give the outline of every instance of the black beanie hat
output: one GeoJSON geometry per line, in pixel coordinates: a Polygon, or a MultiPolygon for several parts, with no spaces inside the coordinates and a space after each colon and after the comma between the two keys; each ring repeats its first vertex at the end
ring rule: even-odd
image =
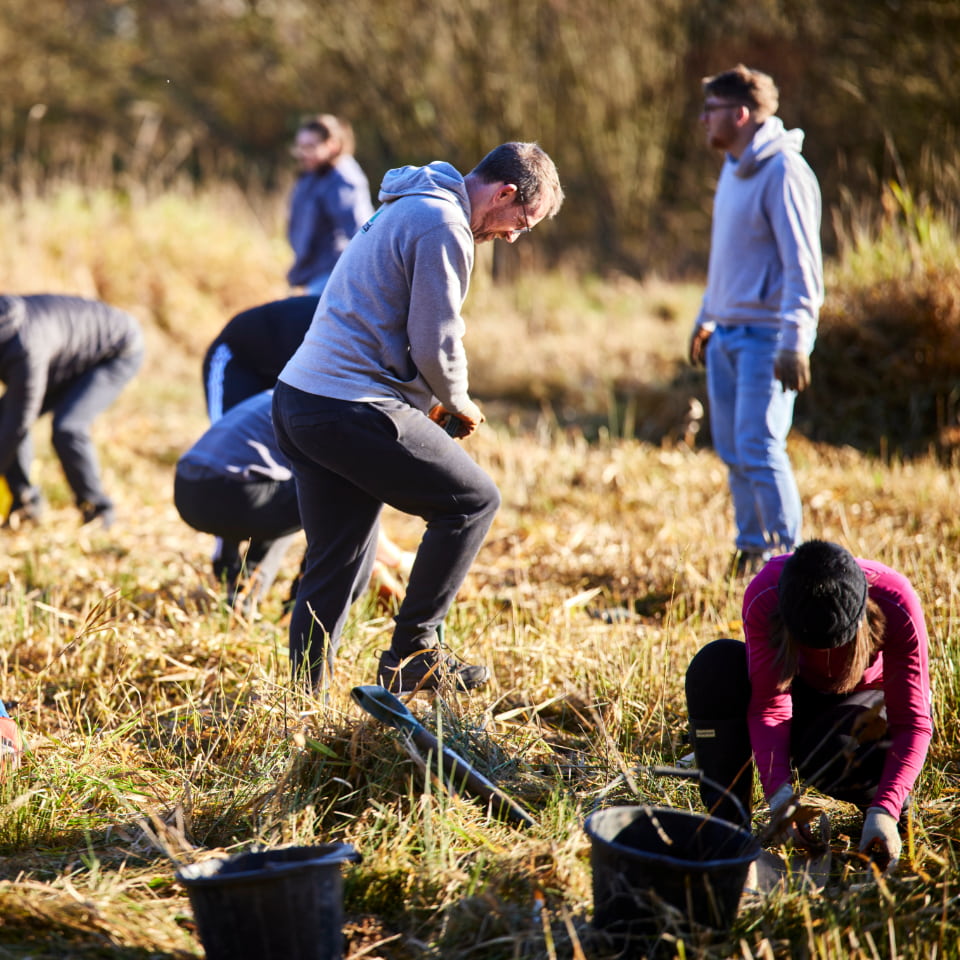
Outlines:
{"type": "Polygon", "coordinates": [[[838,544],[813,539],[803,544],[785,562],[778,585],[779,605],[782,618],[793,639],[801,645],[817,649],[830,649],[842,646],[853,640],[866,606],[868,587],[865,575],[853,556],[838,544]]]}

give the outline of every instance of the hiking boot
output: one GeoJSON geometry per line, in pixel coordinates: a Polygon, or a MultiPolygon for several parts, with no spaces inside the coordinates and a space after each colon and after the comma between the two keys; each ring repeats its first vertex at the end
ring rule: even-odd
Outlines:
{"type": "Polygon", "coordinates": [[[41,494],[34,487],[18,496],[14,496],[7,516],[3,523],[4,528],[16,531],[28,525],[40,524],[45,508],[45,501],[41,494]]]}
{"type": "Polygon", "coordinates": [[[112,503],[94,503],[87,501],[83,501],[78,505],[81,513],[81,524],[86,525],[98,520],[104,529],[110,529],[115,521],[115,511],[112,503]]]}
{"type": "Polygon", "coordinates": [[[737,550],[730,559],[729,576],[734,577],[752,576],[759,572],[771,555],[768,551],[737,550]]]}
{"type": "Polygon", "coordinates": [[[490,678],[490,671],[485,666],[462,663],[452,655],[444,653],[440,648],[429,648],[401,657],[391,649],[381,652],[378,673],[378,683],[394,694],[399,694],[425,690],[435,690],[446,684],[459,691],[469,691],[486,684],[490,678]]]}

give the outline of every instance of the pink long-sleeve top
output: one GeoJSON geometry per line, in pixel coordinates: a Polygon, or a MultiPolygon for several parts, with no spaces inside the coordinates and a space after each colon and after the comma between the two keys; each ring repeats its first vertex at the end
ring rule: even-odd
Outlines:
{"type": "MultiPolygon", "coordinates": [[[[889,733],[891,741],[874,803],[896,818],[923,765],[932,735],[931,704],[928,665],[928,636],[918,596],[904,576],[879,562],[856,559],[867,578],[870,599],[877,603],[887,620],[881,650],[874,655],[855,690],[883,689],[889,733]]],[[[750,740],[765,796],[769,800],[782,785],[791,781],[790,740],[793,707],[790,689],[778,689],[779,672],[774,648],[770,641],[778,602],[777,586],[788,554],[771,559],[746,588],[743,605],[743,620],[752,693],[748,713],[750,740]]],[[[800,647],[798,675],[814,689],[822,689],[841,659],[839,651],[800,647]]]]}

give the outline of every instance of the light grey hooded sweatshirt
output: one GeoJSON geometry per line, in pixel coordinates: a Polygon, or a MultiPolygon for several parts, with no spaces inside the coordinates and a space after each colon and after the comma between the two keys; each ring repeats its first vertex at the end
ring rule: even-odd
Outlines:
{"type": "Polygon", "coordinates": [[[310,394],[352,401],[401,400],[425,412],[438,401],[453,413],[466,412],[468,397],[467,361],[462,343],[465,326],[460,314],[467,292],[474,259],[474,241],[470,226],[470,205],[463,176],[447,162],[435,162],[422,167],[407,166],[386,172],[379,195],[381,206],[352,239],[334,269],[303,342],[281,372],[279,380],[310,394]]]}
{"type": "Polygon", "coordinates": [[[780,349],[810,354],[814,343],[819,309],[823,300],[822,254],[820,240],[821,196],[816,177],[800,153],[804,136],[800,129],[786,130],[779,117],[770,117],[758,128],[752,140],[739,159],[727,155],[715,194],[707,287],[696,326],[762,325],[779,327],[781,338],[780,349]]]}

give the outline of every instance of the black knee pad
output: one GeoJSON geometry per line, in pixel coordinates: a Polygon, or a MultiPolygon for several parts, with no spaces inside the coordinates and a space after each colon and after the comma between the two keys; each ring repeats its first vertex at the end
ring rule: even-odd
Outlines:
{"type": "Polygon", "coordinates": [[[750,691],[745,644],[737,640],[726,638],[711,642],[699,650],[688,666],[685,678],[685,690],[689,715],[708,721],[733,716],[745,716],[750,697],[750,691]]]}
{"type": "Polygon", "coordinates": [[[737,640],[719,639],[702,648],[691,661],[685,677],[685,689],[690,725],[690,735],[698,768],[711,782],[701,783],[700,794],[704,805],[715,815],[735,823],[749,822],[753,788],[753,762],[746,717],[750,696],[745,644],[737,640]],[[741,802],[739,808],[719,787],[726,789],[741,802]]]}

